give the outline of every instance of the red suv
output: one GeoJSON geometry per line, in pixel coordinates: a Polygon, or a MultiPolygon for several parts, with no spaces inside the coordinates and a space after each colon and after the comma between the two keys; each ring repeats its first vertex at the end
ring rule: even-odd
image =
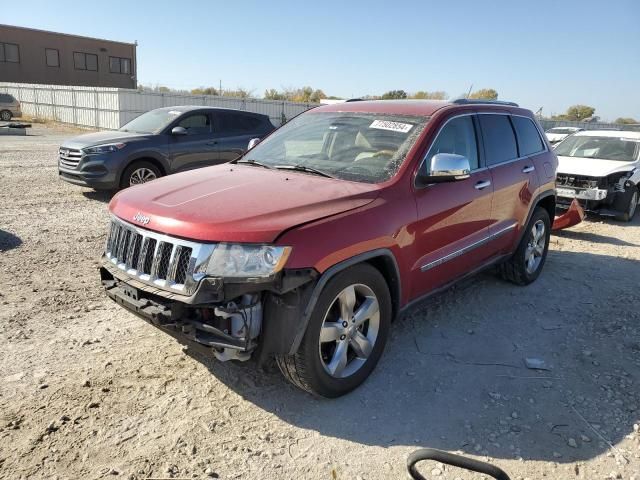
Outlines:
{"type": "Polygon", "coordinates": [[[523,286],[537,279],[545,262],[556,201],[554,184],[557,161],[532,113],[506,101],[403,101],[357,101],[313,109],[293,119],[234,162],[169,176],[119,192],[110,203],[112,218],[101,270],[102,282],[110,298],[187,344],[221,360],[247,360],[252,356],[261,364],[274,356],[284,376],[300,388],[321,396],[336,397],[353,390],[369,376],[382,354],[393,319],[410,305],[470,274],[494,265],[504,278],[523,286]]]}

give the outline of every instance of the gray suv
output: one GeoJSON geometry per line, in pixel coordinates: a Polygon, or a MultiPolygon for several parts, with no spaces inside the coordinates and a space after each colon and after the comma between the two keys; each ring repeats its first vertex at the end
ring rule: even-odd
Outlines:
{"type": "Polygon", "coordinates": [[[0,93],[0,120],[5,121],[10,121],[12,117],[21,117],[22,115],[20,103],[11,94],[0,93]]]}
{"type": "Polygon", "coordinates": [[[59,161],[58,165],[60,178],[70,183],[102,190],[114,190],[149,181],[162,176],[183,171],[231,161],[243,154],[252,138],[262,138],[275,129],[268,116],[237,110],[190,106],[160,108],[144,113],[116,131],[107,131],[87,134],[65,141],[59,150],[59,161]]]}

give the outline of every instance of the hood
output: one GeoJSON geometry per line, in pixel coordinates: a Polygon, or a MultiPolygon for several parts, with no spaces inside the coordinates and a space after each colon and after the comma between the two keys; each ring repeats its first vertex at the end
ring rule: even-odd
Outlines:
{"type": "Polygon", "coordinates": [[[566,174],[581,175],[593,177],[605,177],[611,174],[619,172],[624,172],[632,170],[638,165],[638,162],[630,162],[590,158],[574,157],[558,156],[559,163],[557,171],[559,173],[566,174]]]}
{"type": "Polygon", "coordinates": [[[124,221],[159,232],[194,240],[263,243],[273,242],[284,231],[296,226],[363,206],[373,201],[378,196],[379,188],[376,184],[357,183],[300,173],[266,169],[259,167],[228,164],[223,164],[164,177],[146,184],[128,188],[116,195],[109,204],[110,211],[124,221]],[[142,225],[135,217],[147,223],[142,225]]]}
{"type": "Polygon", "coordinates": [[[145,134],[117,131],[105,131],[101,132],[89,133],[72,138],[63,142],[62,146],[67,148],[80,149],[91,146],[115,142],[121,142],[127,140],[138,140],[146,138],[149,134],[145,134]]]}

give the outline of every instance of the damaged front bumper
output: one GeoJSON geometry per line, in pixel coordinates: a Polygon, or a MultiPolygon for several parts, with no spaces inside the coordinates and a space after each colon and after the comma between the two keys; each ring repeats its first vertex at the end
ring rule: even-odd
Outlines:
{"type": "Polygon", "coordinates": [[[576,199],[574,199],[569,206],[567,210],[564,214],[556,216],[552,226],[552,230],[555,231],[568,228],[576,225],[582,222],[585,216],[585,212],[576,199]]]}
{"type": "Polygon", "coordinates": [[[297,329],[295,324],[305,306],[306,293],[318,275],[313,269],[285,270],[276,278],[262,283],[240,284],[226,284],[219,278],[203,278],[192,295],[184,295],[156,288],[130,277],[104,257],[100,271],[102,283],[108,296],[118,304],[177,339],[180,343],[192,349],[208,355],[212,354],[221,361],[234,360],[246,361],[258,350],[261,359],[272,353],[289,353],[297,329]]]}

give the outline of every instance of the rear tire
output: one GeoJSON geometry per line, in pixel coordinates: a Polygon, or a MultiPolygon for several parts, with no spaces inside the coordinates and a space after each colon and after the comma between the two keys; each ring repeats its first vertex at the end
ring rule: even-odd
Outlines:
{"type": "Polygon", "coordinates": [[[135,161],[125,169],[122,175],[120,183],[120,189],[128,188],[128,187],[139,184],[146,183],[162,176],[161,172],[153,163],[146,161],[135,161]]]}
{"type": "Polygon", "coordinates": [[[631,222],[636,212],[639,199],[639,193],[636,187],[632,194],[628,200],[626,205],[626,211],[622,214],[615,216],[616,220],[627,222],[631,222]]]}
{"type": "Polygon", "coordinates": [[[546,209],[537,206],[526,227],[518,248],[511,258],[502,264],[498,265],[497,269],[501,277],[515,284],[523,286],[531,283],[537,279],[541,272],[547,257],[551,228],[549,215],[546,209]]]}
{"type": "Polygon", "coordinates": [[[382,354],[387,339],[392,313],[390,292],[385,279],[377,269],[368,264],[360,264],[339,273],[328,282],[321,293],[309,320],[306,333],[297,352],[292,355],[276,355],[276,361],[285,378],[298,387],[315,395],[331,398],[339,397],[353,390],[365,381],[373,370],[382,354]]]}
{"type": "Polygon", "coordinates": [[[12,117],[12,115],[10,111],[6,110],[2,110],[1,112],[0,110],[0,119],[3,121],[10,121],[12,117]]]}

